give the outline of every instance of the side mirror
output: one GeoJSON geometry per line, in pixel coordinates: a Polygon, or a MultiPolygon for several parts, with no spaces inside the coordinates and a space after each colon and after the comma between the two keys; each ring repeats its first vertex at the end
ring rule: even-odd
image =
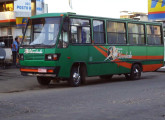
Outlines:
{"type": "Polygon", "coordinates": [[[5,43],[4,42],[0,42],[0,47],[4,47],[5,45],[5,43]]]}
{"type": "Polygon", "coordinates": [[[63,24],[63,28],[64,32],[68,32],[69,30],[69,18],[67,17],[65,18],[64,19],[63,24]]]}

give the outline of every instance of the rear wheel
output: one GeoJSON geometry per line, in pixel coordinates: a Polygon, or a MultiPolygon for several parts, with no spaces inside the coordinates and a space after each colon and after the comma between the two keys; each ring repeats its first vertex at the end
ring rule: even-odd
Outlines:
{"type": "Polygon", "coordinates": [[[40,85],[49,85],[51,80],[50,78],[46,77],[37,77],[37,80],[40,85]]]}
{"type": "Polygon", "coordinates": [[[141,68],[138,64],[134,64],[131,70],[131,73],[129,74],[125,74],[126,79],[129,80],[139,80],[141,77],[141,72],[142,72],[141,68]]]}

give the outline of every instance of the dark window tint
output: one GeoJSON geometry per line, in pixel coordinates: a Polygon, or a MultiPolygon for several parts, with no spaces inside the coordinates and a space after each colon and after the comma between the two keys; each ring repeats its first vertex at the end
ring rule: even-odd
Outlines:
{"type": "Polygon", "coordinates": [[[104,22],[103,21],[95,20],[93,22],[93,29],[94,39],[94,43],[99,44],[105,43],[105,37],[104,26],[104,22]]]}

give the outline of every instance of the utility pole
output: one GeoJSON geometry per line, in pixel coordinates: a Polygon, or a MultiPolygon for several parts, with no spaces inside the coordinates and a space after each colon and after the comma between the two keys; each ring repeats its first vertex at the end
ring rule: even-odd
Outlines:
{"type": "Polygon", "coordinates": [[[72,10],[72,0],[69,0],[69,5],[72,10]]]}

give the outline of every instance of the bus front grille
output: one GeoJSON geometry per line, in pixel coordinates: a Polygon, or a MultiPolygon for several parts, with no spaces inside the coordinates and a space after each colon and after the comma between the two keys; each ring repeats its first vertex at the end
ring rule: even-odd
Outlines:
{"type": "Polygon", "coordinates": [[[24,60],[44,60],[45,58],[46,57],[42,54],[43,55],[39,54],[35,54],[33,55],[24,55],[24,60]]]}

